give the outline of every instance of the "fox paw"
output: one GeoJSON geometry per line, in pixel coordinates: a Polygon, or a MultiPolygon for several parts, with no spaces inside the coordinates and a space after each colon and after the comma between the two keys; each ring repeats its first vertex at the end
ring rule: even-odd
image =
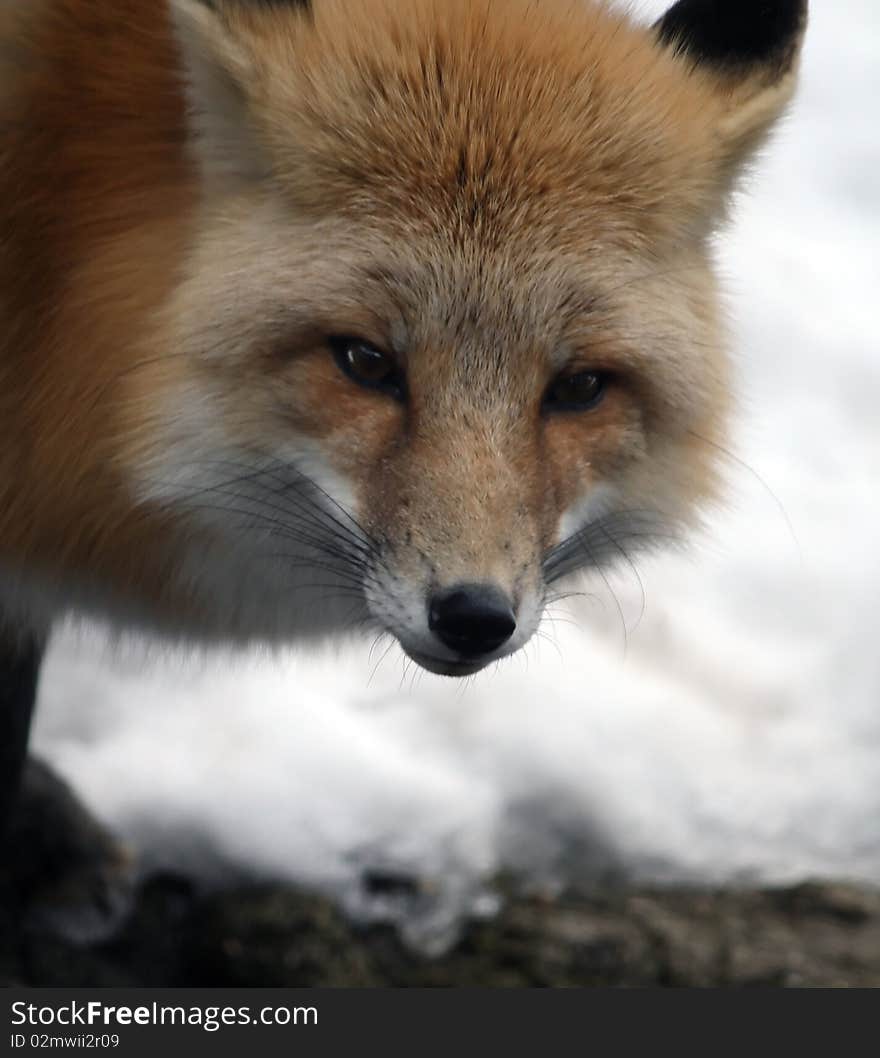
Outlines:
{"type": "Polygon", "coordinates": [[[3,844],[0,866],[0,889],[6,909],[14,909],[28,928],[51,933],[77,944],[97,943],[115,933],[131,909],[134,889],[134,855],[122,845],[81,804],[68,785],[41,762],[31,759],[26,766],[20,797],[3,844]]]}

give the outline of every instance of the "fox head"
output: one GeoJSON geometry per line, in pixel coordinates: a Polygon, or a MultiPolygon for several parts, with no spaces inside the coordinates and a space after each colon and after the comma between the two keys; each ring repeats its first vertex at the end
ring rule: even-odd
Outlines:
{"type": "Polygon", "coordinates": [[[160,327],[171,356],[156,367],[135,453],[141,500],[184,515],[196,531],[180,576],[236,628],[277,638],[364,620],[391,633],[418,664],[445,675],[466,675],[522,646],[535,631],[549,593],[562,576],[627,556],[631,549],[676,533],[715,492],[717,453],[725,438],[729,373],[709,248],[738,176],[793,94],[806,0],[681,0],[651,28],[587,0],[271,0],[170,0],[189,107],[189,140],[200,183],[185,262],[160,327]]]}

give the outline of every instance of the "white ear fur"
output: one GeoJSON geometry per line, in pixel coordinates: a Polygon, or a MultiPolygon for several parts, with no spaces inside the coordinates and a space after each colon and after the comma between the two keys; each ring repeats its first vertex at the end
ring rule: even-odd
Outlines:
{"type": "Polygon", "coordinates": [[[799,62],[794,58],[791,66],[775,80],[747,84],[730,91],[728,107],[719,127],[719,136],[733,160],[748,158],[763,141],[785,110],[795,93],[799,77],[799,62]]]}
{"type": "Polygon", "coordinates": [[[252,61],[245,47],[235,36],[223,15],[198,0],[170,0],[170,8],[176,36],[180,47],[195,149],[206,181],[222,187],[232,187],[259,179],[265,174],[265,167],[250,117],[247,88],[252,72],[252,61]]]}

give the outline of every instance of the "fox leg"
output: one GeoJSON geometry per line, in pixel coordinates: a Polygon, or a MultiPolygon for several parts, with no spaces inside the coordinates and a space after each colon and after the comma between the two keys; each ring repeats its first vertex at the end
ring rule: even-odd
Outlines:
{"type": "Polygon", "coordinates": [[[7,826],[17,802],[24,768],[40,669],[45,649],[45,637],[31,632],[20,632],[9,628],[4,622],[0,613],[0,837],[7,826]]]}
{"type": "Polygon", "coordinates": [[[76,941],[90,942],[110,936],[128,912],[133,898],[133,859],[130,850],[119,844],[77,799],[72,790],[45,765],[28,757],[28,738],[47,636],[13,629],[0,618],[0,898],[17,907],[22,921],[76,941]]]}

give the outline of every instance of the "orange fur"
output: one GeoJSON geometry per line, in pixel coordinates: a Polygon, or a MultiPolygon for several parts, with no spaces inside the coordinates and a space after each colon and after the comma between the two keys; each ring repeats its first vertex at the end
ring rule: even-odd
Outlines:
{"type": "Polygon", "coordinates": [[[183,99],[164,6],[135,0],[108,3],[53,0],[4,44],[19,60],[11,74],[14,90],[0,99],[4,141],[0,155],[0,314],[3,331],[0,377],[0,565],[31,566],[42,574],[91,578],[97,565],[120,592],[155,592],[165,557],[147,542],[157,532],[150,517],[135,516],[119,479],[120,383],[139,357],[157,354],[149,345],[150,315],[167,296],[179,263],[187,216],[194,199],[193,173],[183,154],[186,140],[183,99]]]}

